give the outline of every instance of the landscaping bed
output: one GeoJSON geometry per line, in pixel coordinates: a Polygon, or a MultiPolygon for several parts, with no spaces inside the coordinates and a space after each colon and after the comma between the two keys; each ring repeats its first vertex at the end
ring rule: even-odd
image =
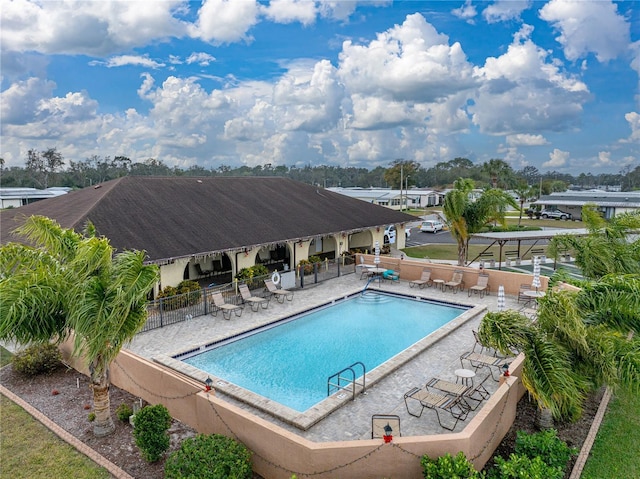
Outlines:
{"type": "MultiPolygon", "coordinates": [[[[131,406],[138,398],[112,385],[110,392],[111,407],[116,429],[114,433],[105,437],[99,438],[93,437],[92,424],[87,418],[92,409],[84,409],[92,404],[92,394],[87,377],[71,369],[61,368],[50,375],[44,375],[28,378],[16,373],[10,365],[0,370],[0,383],[81,441],[137,479],[156,479],[164,477],[164,459],[150,465],[142,458],[133,438],[132,426],[117,419],[115,411],[122,402],[131,406]]],[[[575,423],[557,424],[558,437],[573,447],[581,448],[586,438],[601,400],[603,391],[599,391],[588,398],[582,418],[575,423]]],[[[494,454],[506,457],[513,452],[517,430],[535,432],[536,407],[525,394],[518,406],[516,419],[512,428],[494,454]]],[[[169,432],[171,439],[170,452],[177,449],[184,438],[195,436],[196,431],[174,419],[169,432]]],[[[573,466],[573,459],[567,470],[567,478],[573,466]]],[[[493,459],[487,465],[493,464],[493,459]]]]}

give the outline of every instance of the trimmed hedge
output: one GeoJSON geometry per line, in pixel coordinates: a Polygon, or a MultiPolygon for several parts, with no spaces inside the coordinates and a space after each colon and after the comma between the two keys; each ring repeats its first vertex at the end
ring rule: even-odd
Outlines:
{"type": "Polygon", "coordinates": [[[202,434],[185,440],[181,444],[180,449],[171,454],[165,462],[165,479],[171,479],[252,479],[251,453],[244,445],[231,438],[216,434],[210,435],[202,434]]]}

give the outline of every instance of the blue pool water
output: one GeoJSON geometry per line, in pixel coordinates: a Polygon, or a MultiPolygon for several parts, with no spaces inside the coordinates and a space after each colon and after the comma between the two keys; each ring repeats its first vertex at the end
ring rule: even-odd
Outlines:
{"type": "Polygon", "coordinates": [[[463,313],[468,308],[368,292],[309,313],[292,320],[182,360],[197,368],[301,412],[327,397],[327,381],[330,376],[359,361],[370,371],[463,313]]]}

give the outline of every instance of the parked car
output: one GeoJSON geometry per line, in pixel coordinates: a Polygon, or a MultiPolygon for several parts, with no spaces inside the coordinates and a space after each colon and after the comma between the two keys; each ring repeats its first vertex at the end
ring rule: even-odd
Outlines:
{"type": "Polygon", "coordinates": [[[572,214],[559,210],[553,210],[545,209],[540,212],[540,217],[544,219],[557,219],[568,220],[572,218],[572,214]]]}
{"type": "MultiPolygon", "coordinates": [[[[384,236],[384,244],[395,244],[396,240],[396,229],[394,225],[390,225],[385,229],[384,236]]],[[[405,228],[405,238],[409,240],[411,233],[410,228],[405,228]]]]}
{"type": "Polygon", "coordinates": [[[436,220],[425,220],[427,221],[423,221],[420,227],[420,231],[423,232],[436,233],[439,231],[443,230],[444,226],[442,223],[436,220]]]}

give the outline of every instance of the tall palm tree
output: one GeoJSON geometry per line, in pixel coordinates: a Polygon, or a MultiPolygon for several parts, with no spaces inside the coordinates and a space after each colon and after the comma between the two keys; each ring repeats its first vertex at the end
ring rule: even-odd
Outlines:
{"type": "Polygon", "coordinates": [[[144,264],[144,251],[126,251],[115,254],[107,238],[98,238],[90,224],[84,235],[62,227],[47,217],[35,216],[30,218],[16,231],[32,245],[12,243],[0,247],[0,338],[24,343],[53,341],[60,342],[74,335],[74,354],[85,359],[90,371],[95,413],[94,434],[99,437],[111,433],[115,427],[110,413],[109,380],[109,366],[121,350],[143,326],[146,320],[146,296],[158,279],[158,266],[144,264]]]}
{"type": "Polygon", "coordinates": [[[499,189],[491,189],[484,191],[474,202],[470,198],[470,194],[474,188],[473,180],[460,178],[454,182],[454,188],[445,195],[443,209],[449,229],[458,246],[458,265],[463,266],[467,260],[468,245],[471,235],[478,232],[489,223],[496,222],[503,224],[507,207],[511,206],[517,209],[517,204],[512,196],[499,189]]]}
{"type": "Polygon", "coordinates": [[[578,292],[551,292],[541,300],[537,323],[533,323],[516,311],[489,313],[482,320],[478,334],[482,343],[510,356],[520,351],[525,353],[522,375],[523,384],[542,410],[549,409],[555,419],[574,420],[580,415],[584,398],[587,393],[604,385],[624,388],[636,393],[640,392],[640,337],[628,334],[640,331],[640,275],[611,275],[603,278],[597,283],[588,283],[578,292]]]}

